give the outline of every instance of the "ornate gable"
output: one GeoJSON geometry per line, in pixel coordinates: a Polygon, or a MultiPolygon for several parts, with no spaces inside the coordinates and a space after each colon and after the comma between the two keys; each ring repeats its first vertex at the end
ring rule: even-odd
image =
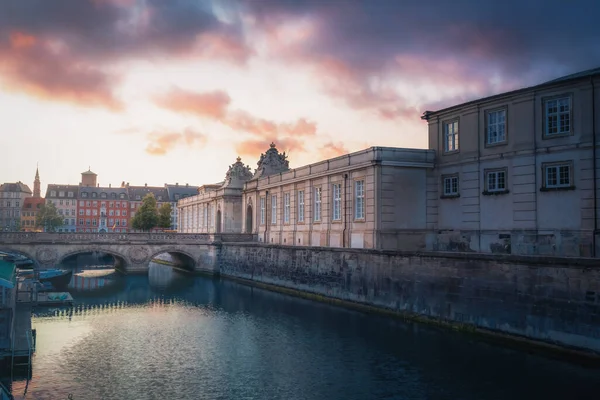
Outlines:
{"type": "Polygon", "coordinates": [[[254,175],[253,179],[256,179],[267,176],[280,173],[289,170],[289,162],[285,153],[279,153],[274,143],[271,143],[270,147],[265,154],[261,154],[260,159],[257,163],[258,167],[254,175]]]}
{"type": "Polygon", "coordinates": [[[225,181],[222,187],[235,188],[242,188],[244,183],[253,177],[251,170],[249,165],[245,165],[241,162],[241,158],[237,156],[236,162],[230,166],[226,174],[225,181]]]}

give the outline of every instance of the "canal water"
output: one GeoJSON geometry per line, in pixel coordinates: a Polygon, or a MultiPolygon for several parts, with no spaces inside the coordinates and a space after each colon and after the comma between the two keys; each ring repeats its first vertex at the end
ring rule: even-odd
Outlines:
{"type": "Polygon", "coordinates": [[[37,350],[33,360],[31,379],[22,378],[4,379],[16,399],[232,399],[336,400],[395,399],[600,399],[600,370],[586,368],[484,342],[466,334],[374,316],[254,288],[229,281],[181,274],[167,266],[152,263],[148,276],[121,276],[102,269],[77,269],[69,288],[77,303],[74,307],[37,309],[32,322],[37,332],[37,350]]]}

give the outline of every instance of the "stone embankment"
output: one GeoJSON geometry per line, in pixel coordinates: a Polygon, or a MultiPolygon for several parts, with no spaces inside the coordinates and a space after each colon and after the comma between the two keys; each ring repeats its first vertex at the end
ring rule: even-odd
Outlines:
{"type": "Polygon", "coordinates": [[[218,255],[220,275],[294,294],[390,313],[414,319],[443,324],[554,349],[567,353],[587,356],[600,359],[600,268],[597,260],[585,259],[474,254],[470,253],[404,253],[358,249],[316,248],[234,243],[222,244],[218,255]]]}

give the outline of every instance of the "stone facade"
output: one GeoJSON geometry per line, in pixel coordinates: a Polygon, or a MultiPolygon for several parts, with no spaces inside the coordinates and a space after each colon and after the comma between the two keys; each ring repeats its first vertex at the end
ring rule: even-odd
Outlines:
{"type": "Polygon", "coordinates": [[[230,166],[223,182],[211,185],[204,185],[199,188],[197,195],[182,199],[178,202],[179,232],[186,233],[241,233],[243,228],[242,219],[242,191],[245,183],[253,177],[250,167],[242,163],[239,156],[235,163],[230,166]]]}
{"type": "Polygon", "coordinates": [[[538,254],[587,257],[599,255],[594,234],[598,227],[597,198],[599,194],[597,179],[598,174],[597,133],[600,129],[600,69],[527,88],[474,101],[435,112],[426,112],[424,116],[429,126],[429,147],[436,151],[436,167],[427,174],[427,228],[431,231],[427,245],[429,250],[522,254],[538,254]]]}
{"type": "Polygon", "coordinates": [[[78,215],[77,211],[78,205],[79,189],[79,185],[63,185],[49,184],[47,188],[45,199],[47,204],[52,202],[56,207],[58,212],[64,219],[63,225],[57,228],[57,232],[75,232],[77,228],[77,221],[78,215]]]}
{"type": "Polygon", "coordinates": [[[21,219],[22,207],[26,199],[32,196],[32,192],[29,187],[21,182],[17,182],[15,183],[5,183],[0,186],[0,230],[7,231],[17,231],[22,229],[21,219]]]}
{"type": "Polygon", "coordinates": [[[505,334],[600,354],[600,270],[592,268],[594,261],[585,262],[563,258],[470,254],[408,253],[350,249],[316,248],[232,243],[222,244],[219,256],[219,270],[222,275],[299,291],[309,295],[314,294],[337,300],[388,310],[409,316],[480,329],[484,332],[505,334]]]}

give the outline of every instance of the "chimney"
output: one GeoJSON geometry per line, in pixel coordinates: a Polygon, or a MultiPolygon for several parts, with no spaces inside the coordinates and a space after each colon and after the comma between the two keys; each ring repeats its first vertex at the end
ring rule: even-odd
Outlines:
{"type": "Polygon", "coordinates": [[[145,183],[145,187],[147,187],[147,183],[145,183]]]}
{"type": "Polygon", "coordinates": [[[186,187],[189,187],[189,185],[190,184],[186,183],[186,187]]]}
{"type": "Polygon", "coordinates": [[[109,188],[111,188],[111,184],[109,182],[109,188]]]}
{"type": "MultiPolygon", "coordinates": [[[[99,187],[99,182],[97,185],[98,189],[99,187]]],[[[88,185],[87,185],[88,187],[90,186],[88,185]]]]}
{"type": "Polygon", "coordinates": [[[125,182],[123,181],[122,180],[121,188],[124,188],[125,186],[125,182]]]}
{"type": "Polygon", "coordinates": [[[178,183],[176,183],[176,186],[178,186],[178,183]]]}

